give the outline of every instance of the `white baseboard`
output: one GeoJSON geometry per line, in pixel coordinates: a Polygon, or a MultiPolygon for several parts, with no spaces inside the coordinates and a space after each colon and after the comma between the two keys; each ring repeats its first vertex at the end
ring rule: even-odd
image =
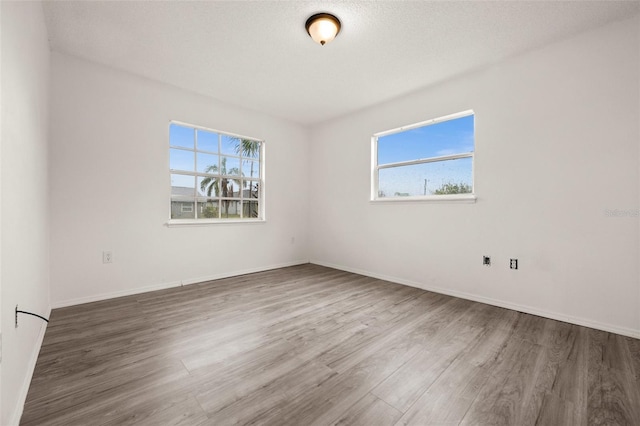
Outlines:
{"type": "Polygon", "coordinates": [[[489,298],[469,293],[457,291],[435,286],[431,286],[408,280],[367,271],[315,260],[311,260],[310,263],[358,274],[434,292],[509,309],[538,316],[582,326],[635,338],[640,339],[640,330],[617,326],[587,319],[545,310],[534,307],[512,303],[507,301],[489,298]]]}
{"type": "Polygon", "coordinates": [[[138,294],[175,287],[180,287],[183,283],[180,281],[171,282],[151,285],[124,290],[104,293],[65,300],[52,302],[52,308],[54,309],[78,305],[88,303],[116,298],[126,296],[138,294]]]}
{"type": "Polygon", "coordinates": [[[182,285],[189,285],[199,283],[226,278],[260,272],[287,267],[295,266],[309,263],[309,260],[300,260],[296,261],[262,267],[255,268],[238,271],[230,273],[224,273],[206,276],[185,280],[182,281],[182,285]]]}
{"type": "MultiPolygon", "coordinates": [[[[39,354],[44,338],[47,326],[47,322],[43,322],[37,339],[35,348],[32,352],[27,367],[27,375],[26,375],[22,385],[18,391],[18,398],[14,413],[10,416],[9,425],[14,426],[12,425],[18,426],[23,412],[30,385],[36,365],[39,354]]],[[[48,306],[46,314],[46,317],[50,319],[52,307],[48,306]]]]}
{"type": "Polygon", "coordinates": [[[186,279],[185,280],[156,284],[124,290],[99,294],[66,300],[52,302],[52,308],[54,309],[116,298],[170,288],[177,287],[236,276],[259,272],[286,267],[309,263],[308,259],[283,263],[223,273],[212,275],[186,279]]]}

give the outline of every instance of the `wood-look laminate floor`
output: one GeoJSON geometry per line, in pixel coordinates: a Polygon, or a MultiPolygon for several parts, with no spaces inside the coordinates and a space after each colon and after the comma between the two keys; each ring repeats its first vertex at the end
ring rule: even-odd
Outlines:
{"type": "Polygon", "coordinates": [[[53,310],[20,424],[27,425],[216,425],[239,424],[287,425],[640,425],[640,340],[625,337],[314,265],[298,266],[61,309],[53,310]]]}

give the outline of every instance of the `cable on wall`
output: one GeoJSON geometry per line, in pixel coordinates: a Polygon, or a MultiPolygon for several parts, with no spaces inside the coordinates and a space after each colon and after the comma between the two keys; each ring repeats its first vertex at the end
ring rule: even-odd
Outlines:
{"type": "Polygon", "coordinates": [[[50,320],[42,316],[31,312],[19,310],[17,305],[16,304],[15,313],[15,326],[17,329],[18,325],[18,314],[21,313],[21,314],[25,314],[37,317],[43,320],[48,323],[49,321],[50,320]]]}

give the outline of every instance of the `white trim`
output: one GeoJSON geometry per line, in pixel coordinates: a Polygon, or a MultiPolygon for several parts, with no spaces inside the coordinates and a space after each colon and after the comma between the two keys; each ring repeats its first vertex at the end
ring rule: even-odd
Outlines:
{"type": "Polygon", "coordinates": [[[189,127],[204,131],[211,132],[228,136],[260,142],[263,142],[264,140],[259,139],[230,132],[218,130],[202,126],[192,124],[175,120],[170,120],[169,125],[174,124],[184,127],[189,127]]]}
{"type": "Polygon", "coordinates": [[[455,119],[464,117],[469,116],[474,114],[474,110],[467,110],[461,112],[447,115],[433,119],[428,120],[409,125],[404,126],[397,128],[376,133],[372,136],[377,137],[381,137],[386,136],[397,133],[410,130],[421,127],[455,119]]]}
{"type": "MultiPolygon", "coordinates": [[[[47,327],[47,323],[43,321],[35,346],[36,349],[31,352],[31,355],[27,365],[27,373],[24,379],[23,383],[18,392],[18,398],[16,402],[16,407],[14,413],[9,418],[9,425],[18,425],[22,416],[32,378],[45,335],[47,327]]],[[[45,316],[50,319],[52,307],[48,306],[45,316]]]]}
{"type": "Polygon", "coordinates": [[[370,200],[374,200],[378,198],[379,184],[379,175],[377,165],[378,161],[377,138],[378,137],[374,136],[371,139],[371,189],[370,200]]]}
{"type": "Polygon", "coordinates": [[[244,219],[237,219],[172,219],[163,224],[168,227],[197,226],[206,226],[214,224],[249,224],[266,223],[266,220],[258,218],[244,219]]]}
{"type": "Polygon", "coordinates": [[[261,144],[260,159],[259,164],[260,168],[259,172],[260,176],[259,188],[258,188],[260,192],[259,197],[259,208],[260,218],[262,221],[266,221],[266,199],[267,201],[266,192],[266,140],[261,144]]]}
{"type": "Polygon", "coordinates": [[[444,202],[467,203],[475,203],[478,197],[474,194],[465,193],[467,194],[447,194],[441,195],[419,196],[406,196],[384,197],[380,197],[370,200],[370,203],[374,204],[383,203],[416,202],[435,202],[440,203],[444,202]]]}
{"type": "Polygon", "coordinates": [[[309,263],[307,259],[272,265],[235,271],[231,272],[193,278],[165,283],[151,285],[130,289],[106,293],[60,301],[52,302],[52,308],[54,309],[72,306],[99,301],[149,292],[209,281],[260,272],[309,263]]]}
{"type": "MultiPolygon", "coordinates": [[[[171,120],[168,127],[169,163],[169,178],[174,175],[194,177],[193,199],[194,203],[201,203],[200,199],[205,199],[218,205],[219,217],[222,211],[222,200],[244,201],[244,190],[242,182],[257,182],[259,189],[257,199],[251,198],[249,200],[258,202],[258,220],[264,221],[265,217],[264,197],[265,177],[265,140],[212,129],[178,121],[171,120]],[[239,182],[239,197],[214,197],[203,197],[198,192],[197,180],[201,177],[225,179],[239,182]],[[238,175],[234,175],[200,172],[197,166],[199,152],[214,155],[218,158],[218,171],[221,171],[222,161],[226,158],[234,158],[238,160],[238,175]],[[259,151],[259,158],[223,153],[222,148],[222,140],[223,136],[239,139],[250,140],[258,143],[259,151]],[[194,129],[194,147],[190,148],[171,145],[171,128],[174,124],[182,127],[194,129]],[[178,149],[194,153],[194,159],[193,170],[171,169],[171,149],[178,149]],[[217,134],[218,140],[218,152],[200,150],[198,146],[198,129],[217,134]],[[245,177],[242,172],[243,159],[258,164],[258,177],[253,176],[245,177]]],[[[172,220],[172,205],[174,201],[182,201],[187,196],[175,196],[171,194],[168,210],[169,216],[167,226],[177,225],[180,219],[172,220]]],[[[216,219],[209,219],[197,225],[227,222],[223,217],[216,219]]],[[[194,209],[194,217],[198,218],[198,209],[194,209]]],[[[194,224],[188,219],[183,224],[194,224]]],[[[244,208],[240,212],[241,219],[244,213],[244,208]]],[[[182,210],[181,213],[190,213],[182,210]]],[[[170,182],[170,188],[174,187],[170,182]]],[[[186,202],[192,201],[186,198],[186,202]]],[[[249,218],[252,220],[257,218],[249,218]]]]}
{"type": "MultiPolygon", "coordinates": [[[[471,158],[471,185],[472,193],[462,197],[449,198],[448,201],[461,200],[475,200],[475,113],[472,109],[461,112],[452,114],[421,122],[386,131],[375,133],[371,139],[371,180],[370,201],[393,201],[399,198],[403,201],[437,201],[433,195],[418,195],[407,197],[379,197],[380,186],[379,181],[380,170],[392,168],[441,162],[467,158],[471,158]],[[379,138],[439,123],[450,121],[469,116],[474,117],[474,151],[434,157],[422,158],[382,164],[378,164],[378,146],[379,138]]],[[[426,179],[425,181],[425,192],[426,190],[426,179]]],[[[441,194],[435,197],[442,197],[441,194]]]]}
{"type": "Polygon", "coordinates": [[[52,302],[52,308],[55,309],[72,306],[115,298],[132,295],[181,286],[182,285],[180,281],[175,281],[173,282],[150,285],[134,289],[124,290],[83,297],[66,300],[62,301],[52,302]]]}
{"type": "MultiPolygon", "coordinates": [[[[234,180],[259,180],[259,177],[255,177],[251,178],[240,175],[230,175],[214,174],[203,172],[198,172],[188,171],[177,169],[170,169],[170,174],[174,174],[186,176],[201,177],[217,177],[225,179],[234,180]]],[[[245,157],[242,158],[245,159],[245,157]]]]}
{"type": "Polygon", "coordinates": [[[513,310],[564,322],[600,330],[634,338],[640,339],[640,329],[632,329],[574,316],[545,310],[501,300],[485,297],[474,294],[452,290],[440,287],[427,285],[409,280],[394,277],[363,270],[310,259],[310,263],[383,280],[451,296],[513,310]]]}
{"type": "Polygon", "coordinates": [[[435,157],[425,158],[413,160],[404,161],[400,162],[388,163],[382,165],[378,165],[377,169],[379,170],[388,168],[399,167],[422,164],[434,162],[441,162],[451,160],[461,159],[466,158],[474,158],[474,152],[468,152],[466,153],[461,153],[449,155],[435,157]]]}

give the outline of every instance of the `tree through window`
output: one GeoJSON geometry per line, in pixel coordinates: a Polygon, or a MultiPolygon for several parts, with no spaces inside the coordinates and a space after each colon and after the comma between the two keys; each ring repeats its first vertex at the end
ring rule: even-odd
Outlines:
{"type": "Polygon", "coordinates": [[[180,123],[172,122],[169,128],[169,149],[171,184],[171,219],[190,221],[239,219],[263,219],[263,181],[264,183],[262,157],[264,142],[257,139],[239,136],[204,128],[180,123]]]}

